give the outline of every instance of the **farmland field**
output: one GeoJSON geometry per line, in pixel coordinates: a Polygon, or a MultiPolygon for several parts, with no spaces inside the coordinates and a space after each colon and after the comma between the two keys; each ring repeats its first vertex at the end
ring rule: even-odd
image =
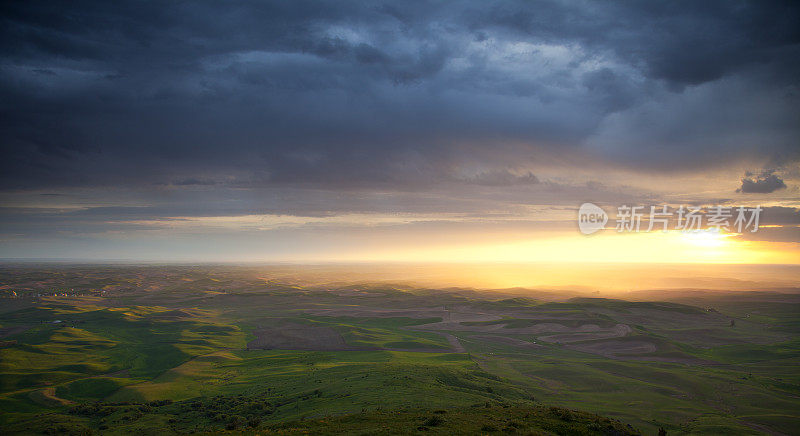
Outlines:
{"type": "Polygon", "coordinates": [[[800,295],[794,289],[710,293],[664,292],[661,299],[643,298],[616,299],[516,290],[437,289],[392,283],[308,283],[258,267],[210,266],[8,266],[0,269],[0,426],[3,434],[75,433],[146,434],[229,431],[295,433],[431,433],[656,434],[661,427],[669,434],[796,434],[800,424],[800,295]]]}

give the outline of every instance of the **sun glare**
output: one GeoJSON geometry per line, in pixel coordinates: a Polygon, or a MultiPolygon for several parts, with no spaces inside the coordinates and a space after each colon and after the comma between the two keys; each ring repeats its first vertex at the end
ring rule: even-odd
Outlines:
{"type": "Polygon", "coordinates": [[[703,230],[694,232],[687,232],[681,233],[682,239],[687,243],[692,246],[714,248],[730,245],[729,237],[737,235],[735,234],[722,233],[718,230],[712,229],[703,230]]]}

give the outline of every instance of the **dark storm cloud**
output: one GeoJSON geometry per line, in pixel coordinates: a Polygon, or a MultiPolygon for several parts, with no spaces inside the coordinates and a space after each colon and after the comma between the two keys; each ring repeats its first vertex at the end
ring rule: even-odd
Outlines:
{"type": "Polygon", "coordinates": [[[212,186],[291,186],[336,189],[370,188],[403,190],[459,181],[467,184],[516,185],[538,181],[522,169],[544,155],[566,155],[605,160],[644,169],[678,165],[724,165],[727,160],[752,157],[797,160],[800,34],[796,2],[537,2],[389,3],[323,2],[4,2],[0,9],[0,126],[3,156],[0,166],[0,187],[9,190],[74,186],[93,187],[212,186]]]}
{"type": "Polygon", "coordinates": [[[676,87],[699,84],[718,79],[737,70],[754,64],[767,63],[780,64],[787,68],[796,68],[797,60],[780,56],[777,52],[796,53],[795,45],[800,39],[797,5],[790,2],[742,2],[708,1],[641,2],[631,1],[576,3],[551,1],[541,3],[535,8],[526,8],[524,3],[506,3],[493,6],[485,22],[472,24],[481,27],[492,24],[517,31],[544,40],[561,42],[566,39],[599,50],[611,51],[632,64],[642,63],[643,73],[649,77],[666,80],[676,87]]]}
{"type": "Polygon", "coordinates": [[[736,191],[743,193],[754,193],[767,194],[782,189],[786,189],[786,184],[778,175],[774,174],[775,170],[765,170],[759,174],[747,173],[745,178],[741,178],[742,186],[736,191]]]}

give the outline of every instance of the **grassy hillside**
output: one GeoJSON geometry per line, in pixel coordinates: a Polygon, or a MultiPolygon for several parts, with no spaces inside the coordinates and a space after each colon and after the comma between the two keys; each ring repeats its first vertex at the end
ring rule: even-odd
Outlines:
{"type": "MultiPolygon", "coordinates": [[[[800,425],[800,373],[800,341],[794,328],[795,297],[787,294],[781,304],[776,297],[704,300],[701,306],[676,302],[633,302],[592,298],[555,302],[472,291],[416,289],[384,286],[304,287],[249,277],[238,270],[176,271],[168,268],[122,269],[91,278],[109,290],[101,295],[91,294],[6,298],[0,316],[0,424],[4,433],[81,432],[125,433],[172,432],[260,431],[326,433],[436,432],[443,434],[504,432],[570,434],[603,434],[608,431],[655,433],[662,427],[670,434],[732,434],[793,433],[800,425]]],[[[29,284],[38,275],[27,271],[20,279],[29,284]]],[[[57,279],[42,272],[48,287],[57,279]]]]}
{"type": "Polygon", "coordinates": [[[71,408],[67,414],[43,414],[35,421],[17,422],[6,429],[21,434],[91,434],[96,430],[109,435],[137,433],[142,435],[177,434],[196,432],[206,434],[279,434],[283,435],[304,434],[326,435],[341,434],[379,435],[430,434],[452,435],[491,434],[584,435],[640,435],[637,430],[616,420],[588,413],[556,407],[523,407],[487,403],[457,408],[420,408],[393,410],[365,410],[359,413],[271,423],[261,419],[276,405],[261,397],[216,397],[207,401],[132,403],[99,403],[71,408]]]}

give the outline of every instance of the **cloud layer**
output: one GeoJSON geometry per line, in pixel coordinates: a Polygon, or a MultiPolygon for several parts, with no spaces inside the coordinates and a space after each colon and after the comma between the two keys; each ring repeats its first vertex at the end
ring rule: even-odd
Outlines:
{"type": "Polygon", "coordinates": [[[133,2],[72,2],[65,4],[31,1],[4,5],[0,71],[4,155],[0,184],[4,187],[161,183],[198,180],[210,183],[400,186],[438,182],[469,166],[485,165],[487,171],[534,164],[536,156],[566,150],[619,164],[661,168],[664,164],[715,165],[742,158],[797,159],[800,36],[797,5],[792,2],[597,2],[521,2],[444,4],[420,2],[359,5],[336,2],[197,2],[162,5],[133,2]]]}
{"type": "Polygon", "coordinates": [[[588,200],[599,202],[686,199],[699,203],[720,195],[733,195],[743,170],[790,169],[742,180],[741,193],[773,192],[797,199],[791,172],[800,158],[800,60],[800,6],[793,1],[563,2],[469,2],[209,1],[160,3],[85,1],[58,3],[34,0],[0,5],[0,195],[6,235],[27,235],[37,226],[71,231],[114,222],[182,217],[241,216],[260,213],[305,216],[369,213],[447,213],[476,217],[517,217],[588,200]],[[686,192],[678,181],[669,193],[652,181],[689,179],[705,172],[731,174],[727,182],[686,192]]]}
{"type": "Polygon", "coordinates": [[[774,170],[767,170],[758,175],[755,175],[751,173],[747,173],[745,178],[742,179],[742,186],[736,191],[743,193],[755,193],[766,194],[774,192],[781,189],[786,189],[787,187],[783,180],[774,173],[774,170]]]}

